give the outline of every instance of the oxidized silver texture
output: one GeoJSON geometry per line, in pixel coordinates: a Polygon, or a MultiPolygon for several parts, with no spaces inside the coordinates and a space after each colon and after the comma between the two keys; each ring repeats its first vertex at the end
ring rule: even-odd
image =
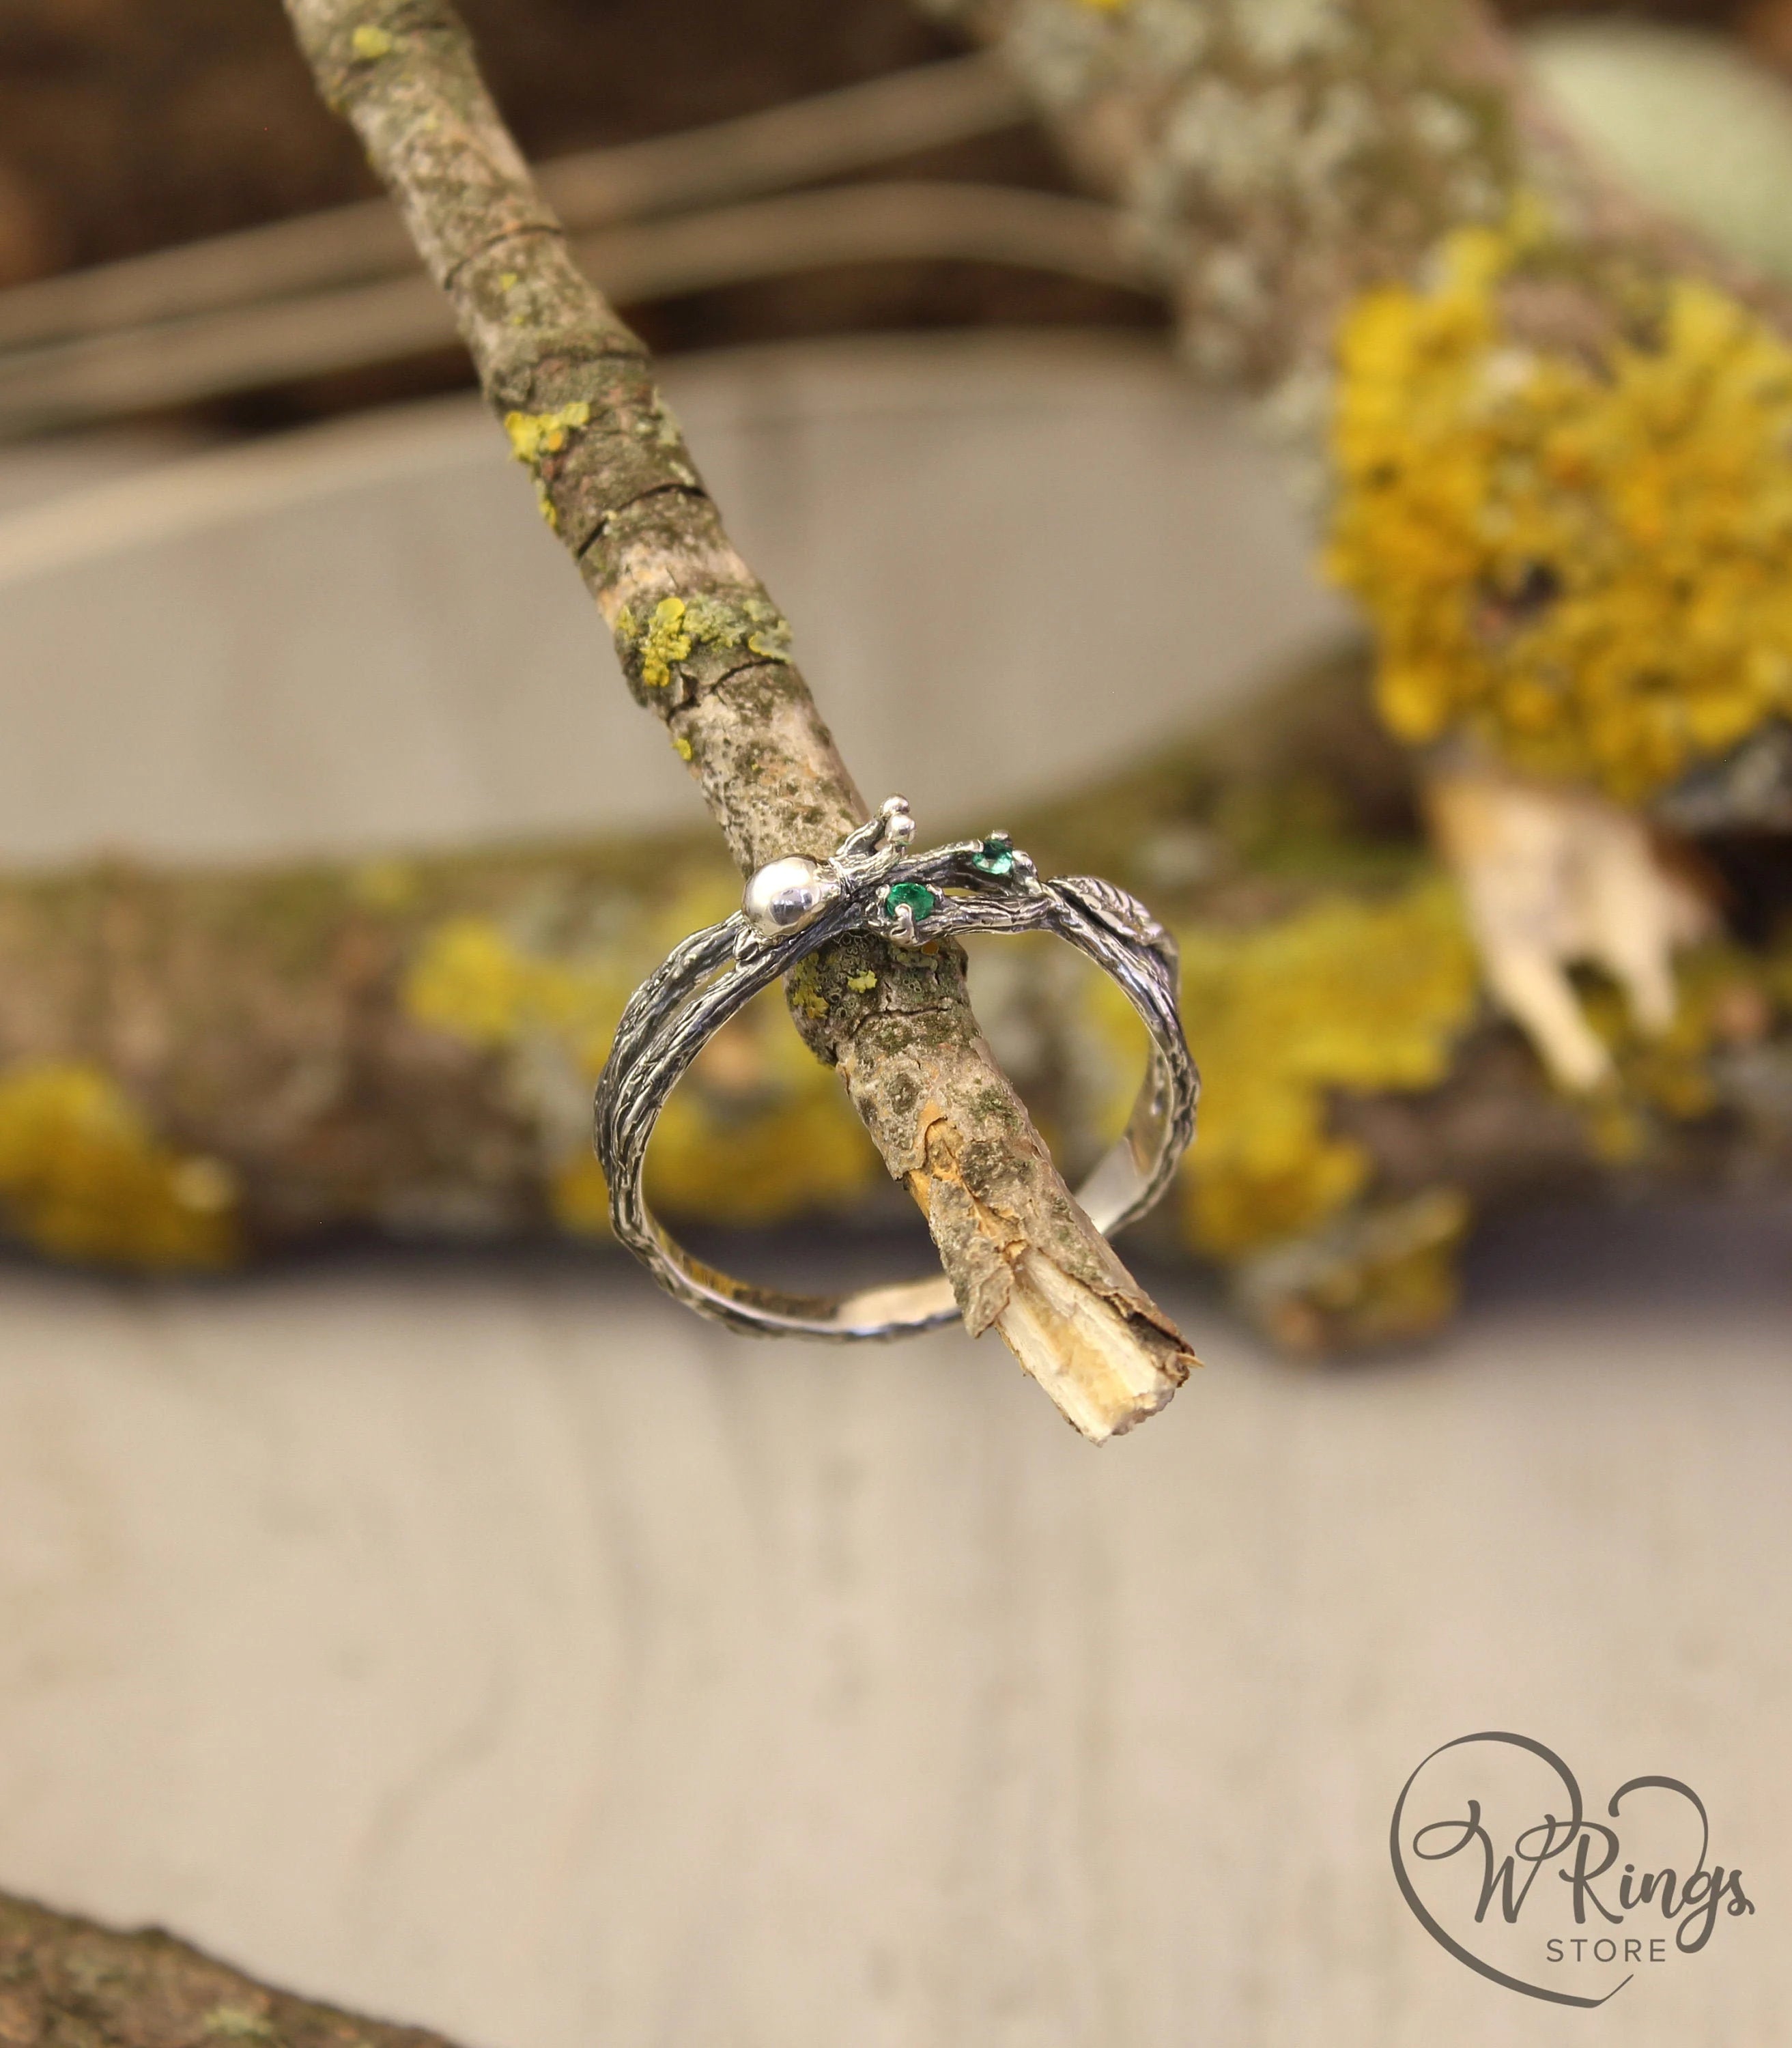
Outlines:
{"type": "Polygon", "coordinates": [[[751,879],[744,899],[758,914],[758,926],[744,910],[681,941],[628,1003],[596,1089],[595,1137],[617,1235],[681,1302],[744,1332],[844,1340],[891,1338],[952,1321],[959,1312],[944,1275],[836,1297],[799,1297],[736,1280],[707,1267],[679,1246],[651,1215],[642,1197],[642,1167],[654,1123],[668,1097],[709,1038],[758,991],[788,973],[802,958],[848,932],[863,929],[910,945],[964,932],[1055,932],[1118,981],[1151,1034],[1150,1065],[1126,1131],[1076,1194],[1089,1218],[1108,1235],[1146,1212],[1166,1190],[1193,1135],[1198,1078],[1185,1041],[1177,1004],[1178,956],[1174,941],[1134,897],[1105,881],[1083,877],[1041,879],[1032,861],[999,834],[910,855],[914,827],[904,799],[892,797],[818,867],[825,882],[805,922],[773,933],[765,928],[784,916],[751,879]],[[917,920],[911,903],[885,909],[887,890],[901,882],[922,884],[934,902],[917,920]]]}

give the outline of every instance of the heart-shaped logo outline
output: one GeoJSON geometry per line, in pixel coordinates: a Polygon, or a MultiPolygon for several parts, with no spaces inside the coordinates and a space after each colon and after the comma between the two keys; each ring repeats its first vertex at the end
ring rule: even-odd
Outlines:
{"type": "Polygon", "coordinates": [[[1569,1797],[1570,1813],[1562,1823],[1546,1816],[1550,1825],[1566,1828],[1563,1845],[1576,1838],[1585,1825],[1583,1796],[1573,1772],[1563,1759],[1536,1740],[1508,1732],[1484,1731],[1457,1738],[1438,1746],[1418,1764],[1404,1785],[1395,1805],[1390,1833],[1391,1855],[1396,1879],[1405,1900],[1421,1924],[1445,1950],[1475,1972],[1504,1988],[1550,2002],[1587,2009],[1600,2007],[1631,1981],[1633,1972],[1603,1996],[1596,1998],[1530,1984],[1489,1964],[1460,1943],[1439,1923],[1422,1899],[1406,1868],[1402,1844],[1402,1825],[1407,1798],[1420,1775],[1435,1759],[1449,1751],[1472,1744],[1491,1742],[1507,1744],[1537,1756],[1558,1775],[1569,1797]]]}

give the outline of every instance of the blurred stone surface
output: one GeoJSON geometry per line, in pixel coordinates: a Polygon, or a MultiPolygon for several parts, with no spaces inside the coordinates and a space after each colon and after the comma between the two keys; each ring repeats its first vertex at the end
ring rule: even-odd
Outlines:
{"type": "Polygon", "coordinates": [[[1792,1996],[1792,1952],[1777,1923],[1792,1887],[1792,1781],[1782,1741],[1792,1625],[1787,1577],[1787,1217],[1754,1210],[1534,1220],[1484,1253],[1464,1323],[1425,1358],[1327,1374],[1276,1365],[1192,1298],[1167,1297],[1209,1362],[1163,1418],[1097,1454],[1066,1430],[999,1351],[951,1333],[848,1354],[735,1340],[671,1306],[633,1271],[423,1262],[315,1267],[262,1283],[165,1292],[0,1271],[0,1883],[116,1920],[163,1920],[266,1976],[482,2043],[554,2048],[928,2043],[928,2048],[1518,2048],[1592,2038],[1639,2048],[1775,2042],[1792,1996]],[[1485,1727],[1527,1733],[1569,1757],[1592,1798],[1648,1771],[1690,1782],[1760,1910],[1624,1990],[1608,2015],[1561,2015],[1470,1976],[1414,1923],[1388,1869],[1388,1816],[1404,1778],[1436,1744],[1485,1727]],[[1111,1559],[1156,1561],[1116,1583],[1111,1559]]]}
{"type": "Polygon", "coordinates": [[[1527,39],[1526,52],[1577,133],[1628,188],[1774,277],[1792,280],[1792,233],[1783,200],[1792,163],[1792,48],[1784,65],[1763,64],[1743,44],[1707,33],[1628,19],[1569,18],[1542,23],[1527,39]]]}

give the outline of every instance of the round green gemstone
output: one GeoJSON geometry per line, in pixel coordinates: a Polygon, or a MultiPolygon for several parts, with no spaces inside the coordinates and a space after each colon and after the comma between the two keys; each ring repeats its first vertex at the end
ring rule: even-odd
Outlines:
{"type": "Polygon", "coordinates": [[[921,921],[935,910],[937,899],[934,891],[925,885],[913,881],[903,881],[893,883],[885,894],[884,902],[886,914],[892,917],[905,905],[911,910],[917,922],[921,921]]]}
{"type": "Polygon", "coordinates": [[[1006,834],[996,834],[983,839],[980,851],[972,857],[972,865],[980,871],[997,877],[1007,876],[1014,871],[1014,853],[1011,841],[1006,834]]]}

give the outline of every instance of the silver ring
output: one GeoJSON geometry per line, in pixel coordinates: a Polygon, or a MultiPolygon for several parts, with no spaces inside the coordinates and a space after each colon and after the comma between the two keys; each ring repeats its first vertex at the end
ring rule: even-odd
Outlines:
{"type": "Polygon", "coordinates": [[[851,930],[865,930],[911,947],[961,932],[1053,931],[1096,963],[1121,985],[1151,1035],[1150,1068],[1125,1131],[1076,1193],[1083,1209],[1107,1235],[1146,1212],[1166,1190],[1193,1135],[1198,1079],[1184,1035],[1177,1003],[1178,956],[1174,941],[1127,892],[1095,878],[1040,879],[1032,860],[1000,832],[911,855],[914,824],[905,800],[893,797],[824,862],[795,857],[769,863],[747,882],[742,910],[681,941],[629,1002],[596,1088],[595,1143],[607,1184],[615,1232],[676,1298],[744,1332],[844,1340],[888,1339],[947,1323],[959,1313],[944,1275],[831,1297],[801,1297],[739,1281],[712,1270],[678,1245],[648,1210],[642,1189],[644,1162],[654,1124],[669,1095],[710,1036],[753,997],[814,951],[851,930]]]}

